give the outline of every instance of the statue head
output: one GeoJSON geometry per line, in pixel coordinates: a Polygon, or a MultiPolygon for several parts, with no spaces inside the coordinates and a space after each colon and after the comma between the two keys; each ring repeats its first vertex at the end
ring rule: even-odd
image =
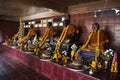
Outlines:
{"type": "Polygon", "coordinates": [[[67,19],[66,18],[63,22],[63,26],[66,27],[68,27],[66,26],[70,24],[70,21],[67,19]]]}
{"type": "Polygon", "coordinates": [[[94,23],[92,26],[92,28],[93,32],[97,32],[97,31],[100,27],[98,23],[94,23]]]}
{"type": "Polygon", "coordinates": [[[48,27],[52,26],[52,22],[48,22],[47,25],[48,27]]]}
{"type": "Polygon", "coordinates": [[[31,26],[30,24],[30,29],[34,28],[34,27],[33,23],[31,26]]]}

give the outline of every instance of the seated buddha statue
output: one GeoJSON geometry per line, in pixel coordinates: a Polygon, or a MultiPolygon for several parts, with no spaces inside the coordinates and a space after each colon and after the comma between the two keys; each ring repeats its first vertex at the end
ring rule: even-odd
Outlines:
{"type": "Polygon", "coordinates": [[[20,50],[24,50],[25,42],[26,44],[28,40],[32,41],[33,40],[35,35],[36,35],[36,29],[32,27],[34,26],[32,25],[31,25],[29,30],[27,34],[27,35],[22,38],[19,39],[19,44],[18,45],[20,49],[20,50]]]}
{"type": "Polygon", "coordinates": [[[109,42],[109,40],[107,36],[104,31],[100,29],[100,27],[98,23],[94,23],[92,26],[92,32],[90,32],[90,33],[87,40],[84,45],[80,48],[80,51],[86,51],[90,52],[97,53],[96,57],[101,56],[103,55],[105,47],[105,44],[109,42]]]}
{"type": "Polygon", "coordinates": [[[29,30],[27,34],[27,35],[20,39],[21,42],[23,42],[35,36],[36,35],[36,31],[34,27],[33,29],[33,25],[31,25],[29,30]]]}
{"type": "Polygon", "coordinates": [[[39,41],[40,51],[42,54],[41,58],[42,56],[42,58],[49,57],[50,57],[51,52],[49,55],[49,53],[45,53],[42,51],[50,51],[47,49],[52,48],[51,42],[53,42],[53,38],[55,37],[56,33],[55,29],[52,25],[52,22],[49,22],[48,21],[46,30],[40,42],[39,41]],[[49,45],[49,46],[48,47],[48,45],[49,45]]]}
{"type": "Polygon", "coordinates": [[[74,37],[75,39],[75,34],[78,34],[79,32],[77,28],[71,24],[70,25],[70,21],[68,20],[64,20],[63,23],[64,28],[63,29],[61,34],[56,44],[55,51],[54,52],[53,59],[57,59],[62,57],[60,52],[60,48],[63,43],[69,43],[75,40],[74,37]]]}
{"type": "Polygon", "coordinates": [[[62,34],[61,34],[59,39],[58,42],[65,43],[69,43],[74,42],[76,38],[75,39],[76,35],[77,33],[78,35],[79,31],[74,25],[70,24],[70,21],[68,20],[64,20],[63,23],[64,28],[63,29],[62,34]]]}
{"type": "Polygon", "coordinates": [[[48,22],[47,24],[47,28],[44,35],[43,36],[41,42],[39,43],[40,45],[40,47],[44,47],[44,43],[45,43],[47,39],[49,39],[55,35],[56,33],[55,29],[52,25],[52,22],[48,22]]]}

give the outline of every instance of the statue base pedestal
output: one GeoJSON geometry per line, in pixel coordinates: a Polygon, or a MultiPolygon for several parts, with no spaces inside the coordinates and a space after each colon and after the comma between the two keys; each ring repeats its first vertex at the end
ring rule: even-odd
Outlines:
{"type": "Polygon", "coordinates": [[[51,56],[48,54],[43,54],[40,56],[41,60],[51,61],[49,60],[51,60],[51,56]]]}
{"type": "Polygon", "coordinates": [[[68,67],[72,69],[83,71],[84,71],[83,66],[79,61],[73,61],[73,62],[68,64],[68,67]]]}

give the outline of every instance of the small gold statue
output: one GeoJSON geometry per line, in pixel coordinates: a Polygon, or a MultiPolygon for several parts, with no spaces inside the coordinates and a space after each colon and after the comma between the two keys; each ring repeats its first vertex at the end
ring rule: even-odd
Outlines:
{"type": "Polygon", "coordinates": [[[97,62],[94,60],[92,60],[91,67],[92,71],[95,72],[97,68],[97,62]]]}
{"type": "Polygon", "coordinates": [[[118,71],[118,66],[117,57],[117,53],[115,52],[114,54],[112,63],[111,68],[111,72],[117,73],[118,71]]]}
{"type": "Polygon", "coordinates": [[[24,47],[23,49],[23,42],[21,42],[18,44],[20,51],[23,51],[24,47]]]}
{"type": "Polygon", "coordinates": [[[39,54],[40,49],[38,47],[37,46],[36,48],[35,46],[34,51],[37,57],[39,54]]]}
{"type": "Polygon", "coordinates": [[[71,49],[71,60],[73,60],[73,57],[76,57],[74,56],[78,57],[77,52],[76,54],[77,47],[74,43],[71,47],[72,51],[71,49]]]}
{"type": "Polygon", "coordinates": [[[67,51],[65,49],[62,53],[62,59],[64,66],[67,66],[68,62],[68,59],[70,59],[67,55],[67,51]]]}
{"type": "Polygon", "coordinates": [[[101,69],[102,67],[101,61],[100,63],[99,61],[97,65],[98,69],[101,69]]]}

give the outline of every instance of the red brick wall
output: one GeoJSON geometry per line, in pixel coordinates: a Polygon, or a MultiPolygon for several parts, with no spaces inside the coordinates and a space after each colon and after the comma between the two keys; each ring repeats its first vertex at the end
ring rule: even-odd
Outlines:
{"type": "Polygon", "coordinates": [[[3,35],[3,39],[5,39],[5,37],[7,34],[10,39],[16,32],[17,34],[19,23],[20,22],[14,21],[4,20],[0,20],[0,30],[1,30],[3,35]]]}
{"type": "Polygon", "coordinates": [[[118,16],[114,16],[100,17],[96,17],[95,19],[94,15],[95,14],[91,12],[89,13],[75,14],[71,15],[70,18],[72,24],[73,24],[80,29],[80,33],[81,33],[79,36],[79,41],[83,42],[83,44],[86,40],[90,31],[91,31],[92,24],[95,22],[98,22],[103,30],[104,30],[110,39],[110,47],[116,50],[120,50],[118,49],[120,46],[120,15],[118,16]]]}

